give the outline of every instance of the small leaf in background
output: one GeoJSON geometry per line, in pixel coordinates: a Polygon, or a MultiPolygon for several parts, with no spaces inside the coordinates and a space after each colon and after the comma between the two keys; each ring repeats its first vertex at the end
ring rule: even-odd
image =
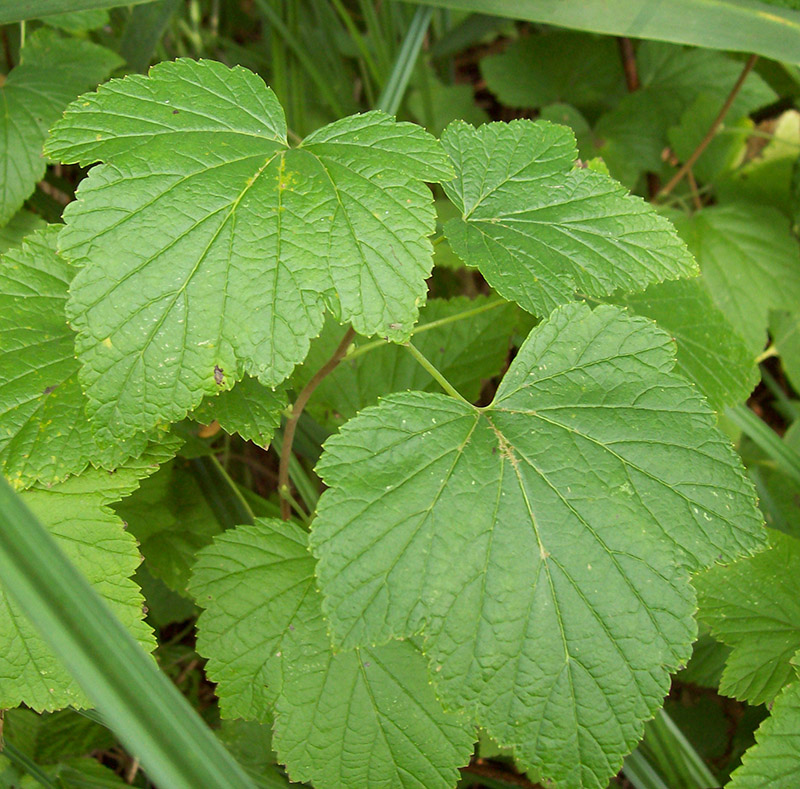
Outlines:
{"type": "Polygon", "coordinates": [[[674,373],[674,344],[651,322],[610,306],[568,304],[532,330],[503,379],[492,406],[480,410],[453,398],[418,392],[388,396],[378,407],[366,409],[328,440],[317,470],[330,487],[321,497],[311,539],[335,643],[345,649],[421,632],[437,690],[448,707],[467,709],[499,744],[513,746],[519,764],[566,785],[604,787],[641,735],[644,722],[659,708],[669,684],[668,674],[688,659],[694,635],[694,601],[687,570],[753,552],[763,541],[761,517],[739,459],[715,425],[715,416],[693,386],[674,373]]]}
{"type": "Polygon", "coordinates": [[[420,87],[410,92],[407,101],[408,109],[416,121],[438,137],[450,122],[459,119],[476,126],[480,125],[489,121],[488,113],[476,104],[474,90],[471,84],[444,84],[435,75],[432,69],[425,71],[425,78],[420,80],[420,87]]]}
{"type": "Polygon", "coordinates": [[[776,531],[771,531],[769,550],[725,567],[715,567],[696,577],[693,582],[698,592],[700,616],[710,627],[715,637],[733,648],[721,679],[719,692],[755,704],[770,702],[784,685],[796,679],[795,668],[789,662],[800,648],[800,540],[776,531]]]}
{"type": "Polygon", "coordinates": [[[798,753],[800,753],[800,681],[795,681],[784,689],[773,705],[770,716],[762,724],[756,733],[756,745],[745,753],[742,760],[742,765],[733,773],[731,782],[727,786],[731,789],[763,789],[767,787],[792,787],[796,784],[798,772],[798,753]]]}
{"type": "Polygon", "coordinates": [[[549,123],[524,120],[489,124],[477,130],[463,123],[451,123],[441,140],[455,167],[457,178],[442,185],[463,216],[448,221],[444,230],[453,249],[468,265],[477,266],[492,287],[538,317],[549,313],[555,306],[574,300],[575,290],[590,296],[608,295],[615,290],[637,291],[653,282],[693,275],[697,266],[672,226],[639,197],[627,194],[624,188],[607,176],[591,170],[575,168],[575,137],[569,129],[549,123]]]}
{"type": "MultiPolygon", "coordinates": [[[[124,523],[110,510],[110,504],[132,493],[138,486],[141,479],[151,474],[175,452],[176,446],[155,445],[140,457],[111,472],[90,468],[82,474],[50,487],[38,485],[20,493],[24,502],[45,526],[61,548],[142,646],[149,651],[156,645],[152,632],[143,620],[143,599],[139,589],[131,578],[141,560],[135,537],[124,530],[124,523]]],[[[35,710],[52,710],[70,706],[83,707],[90,706],[82,691],[20,609],[4,592],[0,592],[0,641],[4,646],[0,659],[0,707],[9,708],[24,703],[35,710]]]]}
{"type": "Polygon", "coordinates": [[[315,585],[313,559],[307,552],[307,534],[291,523],[264,520],[226,532],[200,553],[191,586],[199,604],[208,610],[200,616],[198,649],[209,658],[208,671],[216,682],[225,714],[235,713],[270,720],[267,704],[274,703],[274,748],[294,781],[311,781],[320,789],[347,786],[398,786],[453,787],[458,777],[457,768],[468,762],[476,735],[466,719],[443,711],[427,679],[424,659],[409,641],[333,653],[315,585]]]}
{"type": "Polygon", "coordinates": [[[795,310],[800,301],[800,253],[797,242],[791,234],[788,219],[774,209],[742,202],[706,208],[685,219],[676,221],[676,226],[700,265],[703,278],[715,303],[742,337],[751,353],[758,354],[765,346],[769,309],[795,310]]]}
{"type": "MultiPolygon", "coordinates": [[[[800,392],[800,312],[774,311],[770,315],[770,333],[780,356],[782,368],[796,392],[800,392]]],[[[800,309],[800,305],[796,306],[800,309]]]]}
{"type": "Polygon", "coordinates": [[[0,96],[4,104],[4,111],[0,119],[0,158],[7,163],[0,187],[0,226],[6,224],[17,211],[45,173],[46,161],[41,152],[48,130],[68,104],[81,92],[103,80],[122,63],[119,57],[109,50],[87,41],[63,38],[51,30],[41,29],[30,36],[24,48],[22,63],[11,70],[0,87],[0,96]]]}
{"type": "Polygon", "coordinates": [[[109,23],[109,14],[108,10],[101,8],[85,10],[56,14],[45,17],[42,21],[49,26],[61,29],[72,34],[79,34],[83,32],[95,30],[109,23]]]}
{"type": "Polygon", "coordinates": [[[53,129],[47,146],[50,154],[68,162],[110,162],[93,169],[64,215],[67,225],[60,237],[61,252],[82,268],[73,282],[68,312],[78,333],[77,346],[92,419],[111,436],[124,437],[166,421],[180,419],[207,395],[228,389],[247,372],[270,387],[282,381],[307,354],[310,338],[319,334],[325,308],[364,335],[380,334],[398,342],[410,336],[432,264],[430,236],[434,229],[433,198],[425,182],[451,177],[451,169],[437,141],[417,125],[398,123],[379,111],[341,119],[313,133],[297,148],[287,148],[284,114],[274,95],[254,73],[209,61],[182,60],[158,64],[148,74],[112,81],[74,103],[53,129]]]}
{"type": "Polygon", "coordinates": [[[111,469],[130,457],[140,454],[147,444],[147,436],[143,434],[112,446],[99,446],[84,412],[85,398],[78,382],[79,364],[74,355],[74,334],[67,324],[65,313],[69,284],[75,270],[55,250],[59,227],[54,226],[27,236],[21,248],[8,250],[0,260],[0,333],[3,349],[3,364],[0,368],[0,468],[16,487],[26,487],[37,481],[47,484],[64,480],[68,475],[81,472],[90,464],[111,469]]]}
{"type": "MultiPolygon", "coordinates": [[[[666,130],[680,123],[683,115],[699,96],[705,96],[710,105],[704,111],[715,117],[738,78],[743,66],[741,62],[717,51],[686,48],[659,42],[645,41],[635,51],[641,88],[623,98],[614,108],[599,119],[595,129],[600,154],[607,162],[612,175],[628,186],[633,186],[639,174],[647,170],[659,172],[663,165],[663,152],[669,142],[666,130]]],[[[775,101],[776,95],[758,74],[750,73],[727,116],[726,124],[730,126],[752,111],[775,101]]]]}
{"type": "Polygon", "coordinates": [[[154,474],[143,481],[134,493],[114,506],[116,514],[124,520],[138,542],[150,573],[159,578],[173,591],[185,595],[195,555],[199,549],[209,544],[222,529],[209,505],[197,480],[189,471],[185,460],[177,459],[164,465],[154,474]]]}
{"type": "MultiPolygon", "coordinates": [[[[420,319],[413,338],[414,344],[448,379],[467,400],[473,401],[478,398],[482,381],[500,373],[508,355],[509,341],[519,314],[514,305],[500,302],[496,297],[478,296],[474,300],[464,297],[430,300],[420,312],[420,319]],[[426,325],[450,318],[469,310],[487,308],[494,304],[491,308],[465,319],[455,321],[427,330],[426,325]]],[[[366,407],[375,404],[380,397],[397,391],[412,390],[440,391],[440,387],[406,350],[395,345],[386,344],[351,360],[346,358],[315,390],[310,410],[324,420],[339,425],[366,407]]],[[[297,370],[293,379],[296,388],[300,389],[331,355],[341,339],[344,329],[334,321],[329,320],[319,338],[313,342],[304,365],[297,370]]],[[[364,342],[357,341],[356,349],[364,342]]]]}
{"type": "Polygon", "coordinates": [[[509,45],[502,53],[489,55],[480,61],[481,72],[489,89],[503,105],[524,108],[540,108],[549,104],[564,103],[591,109],[611,106],[625,91],[624,78],[616,43],[610,38],[569,31],[559,30],[543,34],[521,37],[509,45]]]}
{"type": "Polygon", "coordinates": [[[678,346],[676,370],[695,383],[715,410],[723,411],[726,406],[733,405],[746,399],[759,381],[758,369],[753,354],[725,316],[714,304],[702,279],[697,278],[654,284],[642,293],[625,295],[618,299],[618,303],[630,307],[633,312],[651,318],[672,335],[678,346]]]}
{"type": "Polygon", "coordinates": [[[37,230],[43,229],[47,223],[38,215],[25,210],[21,210],[14,215],[4,227],[0,228],[0,254],[4,253],[10,248],[20,246],[24,238],[37,230]]]}
{"type": "Polygon", "coordinates": [[[212,397],[206,397],[198,408],[193,411],[190,416],[195,421],[207,424],[215,420],[229,434],[235,433],[263,448],[268,447],[276,429],[280,427],[281,417],[287,404],[285,390],[273,390],[260,384],[257,379],[246,376],[232,388],[212,397]]]}

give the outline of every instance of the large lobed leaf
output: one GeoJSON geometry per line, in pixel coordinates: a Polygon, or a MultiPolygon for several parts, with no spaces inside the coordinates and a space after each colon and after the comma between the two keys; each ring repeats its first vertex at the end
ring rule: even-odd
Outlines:
{"type": "Polygon", "coordinates": [[[651,283],[695,274],[696,264],[670,224],[639,197],[629,195],[619,183],[599,172],[575,167],[577,154],[574,134],[565,127],[546,122],[516,121],[483,125],[477,130],[459,121],[450,125],[441,138],[456,170],[456,179],[444,185],[446,193],[463,215],[446,223],[445,232],[454,251],[469,265],[477,266],[486,279],[499,293],[535,315],[545,315],[558,306],[574,299],[576,290],[588,296],[604,296],[618,289],[637,291],[651,283]]]}
{"type": "Polygon", "coordinates": [[[252,526],[240,526],[216,538],[213,544],[200,552],[191,585],[199,604],[208,610],[199,619],[198,650],[209,658],[208,673],[217,683],[224,714],[267,720],[274,704],[274,747],[294,781],[311,781],[319,789],[347,786],[452,787],[458,778],[457,768],[469,760],[475,733],[463,717],[443,711],[427,680],[424,659],[408,641],[333,653],[315,584],[313,559],[307,552],[307,535],[294,524],[260,519],[252,526]]]}
{"type": "Polygon", "coordinates": [[[108,164],[94,168],[79,189],[77,201],[67,208],[59,248],[82,268],[73,283],[68,316],[78,332],[77,346],[92,417],[104,430],[121,437],[185,415],[207,394],[226,389],[248,372],[270,387],[282,381],[306,354],[311,337],[318,335],[326,307],[340,321],[350,321],[358,333],[404,340],[410,335],[432,263],[429,236],[435,224],[430,191],[424,182],[451,177],[452,171],[436,140],[415,125],[399,123],[379,111],[345,118],[313,133],[297,148],[288,148],[284,115],[273,93],[251,72],[209,61],[182,60],[156,65],[147,77],[136,75],[109,83],[74,103],[52,132],[46,149],[61,161],[108,164]]]}
{"type": "Polygon", "coordinates": [[[4,169],[0,177],[0,226],[4,225],[21,206],[45,172],[46,162],[42,155],[42,147],[49,127],[57,119],[68,103],[80,93],[106,78],[122,61],[114,52],[87,41],[60,38],[54,31],[39,30],[30,37],[22,51],[22,63],[8,73],[4,82],[0,83],[0,99],[4,105],[0,121],[0,156],[4,169]]]}
{"type": "Polygon", "coordinates": [[[669,672],[687,660],[695,633],[693,596],[687,571],[752,552],[763,540],[760,514],[738,458],[715,424],[715,416],[693,387],[673,372],[674,344],[651,322],[611,307],[563,306],[532,331],[503,380],[492,405],[483,410],[437,394],[411,393],[388,396],[379,407],[366,409],[327,443],[317,470],[330,487],[321,498],[311,540],[335,643],[346,649],[422,632],[435,684],[447,706],[468,709],[500,744],[513,746],[520,764],[564,785],[604,787],[642,733],[643,722],[654,714],[669,686],[669,672]]]}
{"type": "MultiPolygon", "coordinates": [[[[174,442],[152,447],[140,457],[111,472],[92,469],[50,487],[37,485],[21,493],[24,502],[47,528],[65,554],[85,576],[119,619],[148,652],[156,645],[151,631],[144,622],[143,599],[138,586],[130,579],[141,560],[135,537],[124,530],[124,524],[107,505],[133,492],[141,479],[154,472],[177,448],[174,442]]],[[[0,707],[11,708],[23,703],[37,710],[52,710],[69,706],[84,707],[90,704],[75,680],[55,656],[47,643],[17,605],[4,592],[0,592],[0,641],[4,646],[0,659],[0,707]]]]}
{"type": "Polygon", "coordinates": [[[47,484],[60,481],[92,464],[109,469],[142,452],[147,442],[145,434],[109,446],[97,444],[84,411],[85,399],[78,382],[79,365],[74,354],[74,334],[67,325],[65,311],[69,284],[75,270],[55,252],[58,228],[54,226],[29,235],[20,249],[10,249],[0,260],[0,337],[4,363],[0,368],[0,469],[16,487],[26,487],[37,481],[47,484]]]}
{"type": "Polygon", "coordinates": [[[697,590],[702,620],[710,625],[713,636],[733,648],[726,662],[720,685],[720,692],[756,705],[771,701],[787,683],[797,678],[795,667],[790,662],[800,646],[800,540],[773,530],[770,537],[771,546],[769,550],[726,567],[716,567],[696,577],[693,582],[697,590]]]}

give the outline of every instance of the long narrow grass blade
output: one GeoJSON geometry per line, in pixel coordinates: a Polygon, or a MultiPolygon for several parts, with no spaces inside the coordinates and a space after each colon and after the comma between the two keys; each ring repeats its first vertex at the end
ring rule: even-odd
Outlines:
{"type": "Polygon", "coordinates": [[[254,785],[172,683],[157,668],[154,662],[137,644],[57,546],[53,539],[4,479],[0,481],[0,577],[8,594],[13,597],[81,686],[118,738],[140,761],[152,780],[165,789],[251,789],[254,785]]]}
{"type": "Polygon", "coordinates": [[[149,2],[153,0],[0,0],[0,24],[5,24],[22,21],[28,19],[36,19],[58,14],[101,8],[107,8],[125,5],[135,5],[149,2]]]}
{"type": "Polygon", "coordinates": [[[711,48],[756,53],[775,60],[796,63],[800,49],[800,11],[751,0],[617,0],[476,0],[411,0],[443,7],[526,20],[586,31],[637,38],[660,40],[711,48]]]}
{"type": "Polygon", "coordinates": [[[390,114],[396,114],[401,102],[417,59],[433,13],[433,8],[421,6],[415,13],[410,24],[388,79],[376,103],[375,109],[382,110],[390,114]]]}

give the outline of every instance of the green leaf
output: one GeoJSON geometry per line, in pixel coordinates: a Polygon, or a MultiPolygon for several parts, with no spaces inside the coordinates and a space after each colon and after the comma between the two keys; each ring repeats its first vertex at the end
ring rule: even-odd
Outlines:
{"type": "Polygon", "coordinates": [[[731,781],[728,785],[729,789],[762,789],[766,787],[790,787],[795,784],[800,766],[800,682],[796,681],[787,687],[776,700],[770,715],[759,728],[756,734],[757,744],[747,751],[742,760],[742,765],[733,773],[731,781]]]}
{"type": "Polygon", "coordinates": [[[781,359],[781,364],[793,387],[796,392],[800,391],[800,312],[774,311],[770,314],[770,332],[781,359]]]}
{"type": "Polygon", "coordinates": [[[477,266],[492,287],[533,314],[545,315],[555,307],[573,299],[576,290],[591,296],[607,295],[617,289],[638,290],[653,282],[694,274],[695,263],[669,223],[640,198],[627,194],[619,184],[601,173],[574,167],[577,153],[571,130],[547,122],[513,121],[507,124],[487,124],[476,130],[461,122],[450,125],[441,139],[458,173],[454,181],[444,184],[445,192],[463,215],[446,223],[445,232],[454,250],[467,264],[477,266]]]}
{"type": "Polygon", "coordinates": [[[58,228],[53,226],[28,236],[20,249],[10,249],[0,260],[0,334],[3,350],[3,364],[0,370],[0,468],[16,487],[26,487],[38,480],[47,484],[64,480],[68,475],[79,473],[91,463],[98,467],[113,468],[129,457],[141,454],[147,443],[147,436],[143,434],[111,446],[102,446],[97,443],[84,413],[85,399],[78,382],[79,365],[74,354],[74,334],[67,325],[65,312],[69,283],[74,271],[55,251],[58,228]]]}
{"type": "Polygon", "coordinates": [[[703,277],[714,301],[745,341],[750,352],[755,355],[764,348],[769,309],[794,310],[800,301],[800,257],[796,240],[791,235],[787,218],[772,208],[746,203],[734,203],[704,209],[676,224],[699,263],[703,277]]]}
{"type": "Polygon", "coordinates": [[[236,384],[233,389],[224,391],[214,397],[208,397],[190,414],[193,420],[206,424],[216,420],[227,433],[236,433],[246,440],[251,441],[263,448],[268,447],[276,429],[280,426],[282,414],[287,405],[285,390],[272,390],[260,384],[256,379],[246,376],[243,380],[236,384]]]}
{"type": "Polygon", "coordinates": [[[176,460],[161,467],[158,472],[141,483],[139,490],[115,506],[114,510],[126,523],[130,531],[137,540],[150,572],[162,580],[174,591],[185,594],[197,550],[209,544],[222,530],[195,476],[190,472],[186,461],[176,460]]]}
{"type": "Polygon", "coordinates": [[[45,173],[46,163],[41,153],[48,129],[68,104],[80,93],[106,78],[123,61],[111,51],[87,41],[62,38],[53,31],[43,29],[30,36],[23,50],[23,61],[8,74],[0,88],[4,111],[0,119],[0,156],[7,166],[0,184],[0,226],[4,225],[17,211],[45,173]]]}
{"type": "Polygon", "coordinates": [[[94,30],[108,24],[109,20],[108,10],[104,8],[96,8],[82,11],[75,11],[48,16],[44,18],[45,23],[52,27],[56,27],[74,34],[94,30]]]}
{"type": "Polygon", "coordinates": [[[716,418],[694,388],[673,372],[674,347],[669,337],[646,318],[630,317],[616,307],[570,304],[534,328],[511,365],[491,406],[480,410],[453,398],[423,393],[394,394],[348,423],[327,445],[316,470],[330,487],[321,498],[310,538],[335,643],[345,648],[421,632],[437,690],[447,707],[467,709],[500,745],[513,746],[519,764],[567,786],[605,787],[660,704],[669,685],[669,673],[687,660],[694,637],[693,598],[686,570],[753,551],[763,540],[760,516],[739,460],[715,424],[716,418]]]}
{"type": "Polygon", "coordinates": [[[68,162],[110,162],[93,169],[64,215],[68,225],[59,238],[62,252],[82,267],[73,284],[68,314],[78,332],[77,351],[84,364],[82,379],[90,401],[89,414],[101,429],[121,438],[165,420],[179,420],[206,395],[228,388],[246,372],[271,387],[283,380],[306,354],[310,338],[320,333],[323,308],[364,335],[379,334],[401,342],[410,335],[431,267],[432,197],[424,182],[450,177],[451,170],[435,139],[415,125],[398,123],[379,111],[345,118],[313,133],[297,148],[287,148],[284,115],[273,93],[252,72],[209,61],[180,60],[156,65],[147,77],[136,75],[113,81],[74,103],[54,129],[47,146],[50,154],[68,162]]]}
{"type": "Polygon", "coordinates": [[[744,401],[759,381],[759,372],[752,353],[726,317],[714,304],[703,281],[698,278],[661,283],[651,286],[642,293],[623,296],[618,302],[629,307],[633,312],[651,318],[671,334],[678,347],[676,370],[696,384],[715,410],[722,411],[725,407],[744,401]]]}
{"type": "Polygon", "coordinates": [[[698,592],[701,617],[709,625],[714,636],[733,648],[721,678],[720,692],[756,705],[772,700],[784,685],[797,678],[790,660],[800,648],[800,587],[797,580],[800,573],[800,541],[775,530],[770,535],[770,549],[726,567],[716,567],[696,577],[693,582],[698,592]]]}
{"type": "Polygon", "coordinates": [[[408,110],[418,122],[438,137],[447,125],[455,119],[460,119],[475,126],[478,126],[489,121],[489,117],[485,110],[476,104],[474,90],[471,84],[444,84],[435,76],[435,72],[430,68],[425,71],[424,80],[419,80],[420,87],[410,92],[407,101],[408,110]]]}
{"type": "Polygon", "coordinates": [[[527,20],[556,26],[607,34],[696,45],[716,49],[754,52],[779,61],[795,62],[800,40],[800,12],[780,9],[756,0],[672,0],[668,3],[655,3],[651,0],[616,0],[612,5],[606,0],[582,0],[578,2],[554,2],[550,0],[411,0],[418,3],[527,20]]]}
{"type": "MultiPolygon", "coordinates": [[[[136,490],[141,479],[153,473],[160,463],[167,459],[176,447],[154,446],[145,454],[113,472],[92,469],[50,487],[38,485],[20,494],[24,502],[46,527],[64,553],[75,565],[140,644],[149,651],[156,645],[151,630],[143,621],[143,599],[138,588],[131,578],[141,560],[136,541],[108,505],[136,490]]],[[[0,589],[0,640],[4,645],[0,661],[0,707],[9,708],[24,703],[35,710],[54,710],[70,705],[80,707],[91,706],[85,695],[16,603],[0,589]]]]}
{"type": "MultiPolygon", "coordinates": [[[[668,130],[679,123],[695,101],[703,97],[702,115],[710,115],[700,136],[704,136],[710,122],[721,108],[742,70],[742,63],[721,53],[707,50],[691,50],[661,43],[643,42],[636,52],[637,66],[641,85],[640,89],[622,98],[615,108],[600,118],[595,129],[599,152],[608,163],[612,174],[631,186],[643,170],[660,171],[663,166],[662,152],[669,143],[668,130]]],[[[750,73],[727,114],[727,125],[734,124],[750,112],[775,100],[777,96],[758,74],[750,73]]],[[[689,149],[688,144],[680,150],[689,149]]]]}
{"type": "Polygon", "coordinates": [[[4,253],[10,248],[19,246],[22,242],[23,238],[37,230],[43,229],[46,225],[45,221],[37,215],[25,210],[21,210],[14,215],[4,227],[0,228],[0,254],[4,253]]]}
{"type": "MultiPolygon", "coordinates": [[[[480,296],[473,300],[464,297],[431,300],[420,312],[420,321],[414,332],[414,344],[448,379],[467,400],[473,401],[478,398],[482,381],[499,373],[508,355],[508,340],[513,330],[518,313],[514,306],[490,297],[480,296]],[[484,310],[462,320],[450,320],[472,310],[484,310]]],[[[389,393],[406,390],[440,391],[439,386],[405,349],[392,344],[384,344],[364,354],[345,359],[316,389],[310,405],[313,412],[326,420],[341,423],[389,393]]],[[[294,375],[296,388],[301,388],[332,354],[341,339],[344,329],[334,321],[328,321],[320,337],[313,342],[305,363],[294,375]]],[[[365,343],[357,341],[355,351],[365,343]]]]}
{"type": "Polygon", "coordinates": [[[625,82],[616,43],[611,38],[602,38],[566,31],[553,31],[540,35],[531,35],[517,39],[505,51],[483,58],[480,62],[481,73],[488,87],[502,104],[514,107],[536,108],[553,103],[565,103],[583,107],[609,106],[625,92],[625,82]]]}
{"type": "Polygon", "coordinates": [[[274,704],[274,747],[293,781],[313,781],[315,787],[367,786],[452,787],[458,778],[457,768],[468,761],[474,740],[473,728],[458,715],[443,712],[426,678],[425,662],[409,641],[333,653],[315,585],[313,559],[307,552],[307,534],[289,522],[258,520],[254,526],[242,526],[219,537],[199,555],[191,586],[199,604],[208,609],[199,619],[198,650],[209,658],[208,674],[217,682],[223,713],[268,719],[270,705],[274,704]]]}

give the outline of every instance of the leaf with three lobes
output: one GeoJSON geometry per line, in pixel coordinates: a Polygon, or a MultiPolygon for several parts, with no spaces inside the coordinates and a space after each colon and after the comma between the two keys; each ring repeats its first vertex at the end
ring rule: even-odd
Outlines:
{"type": "Polygon", "coordinates": [[[196,553],[201,548],[209,544],[222,529],[209,505],[196,478],[187,468],[185,460],[177,459],[164,465],[151,477],[143,481],[137,491],[114,506],[115,513],[123,519],[138,542],[150,573],[163,581],[172,590],[185,595],[196,553]]]}
{"type": "Polygon", "coordinates": [[[453,162],[457,179],[442,185],[463,216],[447,222],[444,229],[452,248],[468,265],[477,266],[492,287],[533,314],[543,316],[559,305],[573,300],[576,290],[588,296],[605,296],[619,289],[637,291],[654,282],[695,274],[697,265],[669,222],[638,197],[627,194],[622,186],[605,174],[575,167],[577,154],[575,137],[568,128],[546,122],[520,121],[487,124],[476,130],[463,122],[452,123],[442,135],[442,143],[453,162]]]}
{"type": "Polygon", "coordinates": [[[121,438],[166,420],[178,420],[199,404],[203,396],[226,389],[247,373],[274,387],[305,357],[310,340],[321,330],[324,308],[365,335],[379,334],[400,342],[410,335],[432,263],[430,236],[435,226],[431,193],[425,183],[451,177],[452,171],[437,141],[422,129],[376,111],[345,118],[316,131],[295,148],[287,147],[285,118],[276,97],[253,72],[208,61],[180,60],[156,65],[147,77],[136,75],[112,81],[72,104],[50,135],[47,151],[62,161],[89,164],[103,160],[80,185],[77,201],[68,206],[59,245],[65,256],[82,267],[72,285],[68,314],[78,333],[77,348],[93,421],[121,438]]]}
{"type": "Polygon", "coordinates": [[[756,733],[756,744],[744,754],[741,765],[733,774],[728,789],[762,789],[769,787],[790,789],[796,785],[800,767],[800,687],[800,681],[795,681],[784,689],[775,702],[770,715],[762,724],[756,733]]]}
{"type": "MultiPolygon", "coordinates": [[[[150,474],[177,450],[174,442],[155,445],[138,458],[130,461],[112,473],[93,468],[50,487],[38,485],[21,493],[22,498],[55,539],[59,547],[83,574],[120,620],[145,649],[150,650],[156,645],[151,630],[143,621],[143,600],[139,588],[130,578],[142,560],[134,536],[124,530],[124,525],[108,506],[136,489],[140,480],[150,474]]],[[[0,643],[4,644],[0,656],[0,708],[11,708],[23,703],[36,710],[53,710],[68,706],[85,707],[90,705],[77,683],[59,661],[19,607],[0,590],[0,643]]]]}
{"type": "Polygon", "coordinates": [[[754,704],[760,704],[771,701],[786,683],[796,679],[795,669],[790,662],[800,646],[800,540],[773,530],[770,534],[771,549],[725,567],[715,567],[695,578],[693,583],[698,593],[700,616],[711,628],[712,635],[733,648],[721,678],[720,693],[754,704]]]}
{"type": "Polygon", "coordinates": [[[669,673],[687,660],[695,634],[689,570],[752,552],[764,541],[755,497],[736,454],[715,425],[715,416],[693,386],[674,373],[674,344],[652,322],[607,305],[591,310],[579,302],[559,309],[532,331],[502,381],[493,404],[484,410],[442,395],[419,393],[392,394],[377,407],[366,409],[327,442],[317,469],[330,488],[321,496],[310,539],[335,643],[346,648],[422,633],[435,685],[447,708],[466,708],[499,744],[513,746],[519,764],[567,786],[604,787],[641,735],[669,687],[669,673]]]}
{"type": "Polygon", "coordinates": [[[233,389],[224,391],[214,397],[207,397],[191,414],[191,418],[195,421],[208,424],[215,419],[228,434],[236,433],[246,440],[251,441],[263,448],[268,447],[276,429],[280,427],[282,412],[287,407],[285,390],[273,390],[261,384],[255,379],[246,375],[233,389]]]}
{"type": "Polygon", "coordinates": [[[795,310],[800,300],[800,257],[796,240],[791,234],[787,218],[773,208],[741,202],[706,208],[691,217],[676,221],[676,226],[697,259],[704,279],[714,301],[745,341],[750,352],[757,355],[765,346],[769,309],[795,310]]]}
{"type": "Polygon", "coordinates": [[[47,484],[63,480],[67,475],[79,473],[91,463],[99,467],[114,468],[127,458],[140,454],[148,442],[145,434],[108,446],[99,446],[84,412],[86,399],[78,382],[79,364],[74,355],[74,334],[67,325],[65,311],[69,284],[74,270],[56,251],[57,227],[53,226],[28,236],[21,248],[8,250],[0,260],[0,335],[3,352],[3,364],[0,368],[0,469],[17,488],[26,487],[38,480],[47,484]]]}
{"type": "Polygon", "coordinates": [[[635,313],[651,318],[672,335],[677,344],[676,370],[697,384],[712,406],[718,411],[745,400],[758,382],[759,376],[754,356],[727,318],[715,305],[702,278],[656,283],[643,292],[619,297],[617,303],[627,306],[635,313]]]}
{"type": "MultiPolygon", "coordinates": [[[[413,336],[414,345],[438,368],[467,400],[474,401],[479,395],[482,380],[500,373],[507,357],[509,340],[520,312],[513,304],[505,303],[495,297],[480,296],[472,300],[465,297],[430,300],[420,311],[420,319],[413,336]],[[437,326],[436,322],[455,317],[461,312],[486,309],[463,320],[457,320],[437,326]]],[[[388,393],[405,390],[421,390],[440,391],[439,386],[405,349],[393,344],[385,344],[353,359],[346,358],[318,386],[309,405],[311,413],[340,424],[388,393]]],[[[298,368],[292,380],[300,389],[332,355],[345,330],[334,321],[328,320],[320,336],[313,342],[304,364],[298,368]]],[[[356,338],[356,348],[363,342],[356,338]]]]}
{"type": "Polygon", "coordinates": [[[209,658],[208,671],[217,685],[223,714],[265,720],[274,704],[274,748],[294,781],[311,781],[319,789],[347,786],[453,787],[458,778],[457,768],[469,761],[475,732],[463,717],[443,711],[427,679],[424,659],[408,641],[333,653],[315,584],[314,561],[307,551],[307,534],[291,523],[259,519],[256,524],[229,530],[200,552],[190,587],[199,604],[207,609],[199,619],[198,651],[209,658]]]}
{"type": "Polygon", "coordinates": [[[22,63],[10,71],[0,89],[0,98],[5,109],[0,118],[0,156],[6,168],[0,182],[0,226],[4,225],[22,205],[45,173],[46,162],[41,153],[48,129],[57,119],[68,103],[80,93],[106,78],[122,61],[114,52],[87,41],[63,38],[53,31],[42,29],[30,36],[22,51],[22,63]]]}

